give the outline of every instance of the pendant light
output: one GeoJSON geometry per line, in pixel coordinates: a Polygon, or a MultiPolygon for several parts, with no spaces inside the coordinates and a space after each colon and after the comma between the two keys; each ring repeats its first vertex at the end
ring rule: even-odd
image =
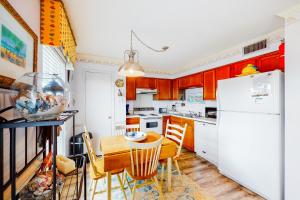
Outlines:
{"type": "Polygon", "coordinates": [[[145,73],[143,68],[139,63],[139,55],[138,51],[133,49],[133,41],[132,43],[133,36],[142,44],[153,51],[158,52],[162,52],[166,51],[169,47],[165,46],[160,50],[157,50],[144,43],[136,34],[132,29],[131,31],[131,41],[130,50],[125,50],[124,53],[124,64],[120,67],[118,71],[119,75],[125,76],[128,77],[137,77],[144,76],[145,73]],[[135,58],[136,56],[136,60],[135,58]]]}

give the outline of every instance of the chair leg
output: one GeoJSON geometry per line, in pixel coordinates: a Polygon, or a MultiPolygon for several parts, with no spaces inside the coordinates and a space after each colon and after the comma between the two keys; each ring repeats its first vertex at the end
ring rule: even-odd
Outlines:
{"type": "Polygon", "coordinates": [[[125,177],[126,181],[131,193],[132,193],[132,189],[128,180],[128,177],[125,173],[125,177]]]}
{"type": "Polygon", "coordinates": [[[161,168],[162,166],[161,171],[161,186],[163,186],[164,176],[164,170],[165,164],[161,164],[161,168]]]}
{"type": "Polygon", "coordinates": [[[89,191],[91,191],[93,187],[94,181],[93,179],[92,179],[90,184],[89,191]]]}
{"type": "Polygon", "coordinates": [[[133,189],[132,188],[132,193],[131,200],[134,200],[136,187],[136,183],[137,181],[135,179],[133,189]]]}
{"type": "Polygon", "coordinates": [[[180,170],[177,160],[174,160],[175,165],[180,176],[182,176],[180,170]]]}
{"type": "Polygon", "coordinates": [[[95,179],[94,184],[92,195],[92,200],[94,200],[94,198],[96,190],[98,180],[96,180],[95,179]]]}
{"type": "Polygon", "coordinates": [[[162,189],[160,185],[159,184],[157,177],[155,176],[154,178],[153,176],[155,184],[159,192],[159,199],[164,199],[162,189]]]}
{"type": "Polygon", "coordinates": [[[127,200],[126,194],[124,188],[124,186],[122,180],[119,173],[118,175],[117,173],[118,180],[120,184],[121,189],[124,196],[125,200],[127,200]]]}

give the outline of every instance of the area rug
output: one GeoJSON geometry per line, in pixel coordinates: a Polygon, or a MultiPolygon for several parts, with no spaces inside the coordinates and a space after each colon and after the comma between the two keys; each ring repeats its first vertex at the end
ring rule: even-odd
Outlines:
{"type": "MultiPolygon", "coordinates": [[[[187,176],[184,174],[182,180],[176,172],[172,172],[172,191],[167,193],[167,184],[164,180],[163,187],[164,199],[169,200],[214,200],[215,198],[211,195],[207,194],[199,185],[187,176]]],[[[135,199],[138,200],[159,200],[159,194],[155,186],[149,185],[150,186],[145,186],[136,190],[135,199]]],[[[125,199],[123,194],[120,188],[116,188],[112,190],[112,200],[121,200],[125,199]]],[[[95,199],[104,200],[106,199],[106,192],[95,195],[95,199]]],[[[119,186],[119,183],[116,176],[112,176],[112,187],[119,186]]],[[[105,190],[105,184],[103,179],[97,187],[97,190],[105,190]]],[[[126,189],[126,193],[127,199],[131,199],[131,195],[130,190],[126,183],[125,185],[126,189]]],[[[92,199],[91,196],[91,192],[88,192],[88,199],[92,199]]]]}

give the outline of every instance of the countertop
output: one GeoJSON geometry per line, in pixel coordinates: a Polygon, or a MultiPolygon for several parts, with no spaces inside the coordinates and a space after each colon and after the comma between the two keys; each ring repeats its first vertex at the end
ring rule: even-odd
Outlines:
{"type": "MultiPolygon", "coordinates": [[[[202,117],[190,117],[178,115],[171,113],[164,113],[159,115],[166,116],[172,116],[179,117],[192,120],[200,122],[211,123],[211,124],[215,124],[217,123],[217,119],[202,117]]],[[[131,115],[126,115],[126,118],[135,118],[140,117],[139,115],[129,114],[131,115]]]]}

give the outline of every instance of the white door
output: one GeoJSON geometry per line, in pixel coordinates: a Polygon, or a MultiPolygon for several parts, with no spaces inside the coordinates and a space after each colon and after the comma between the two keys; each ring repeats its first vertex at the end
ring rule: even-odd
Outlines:
{"type": "Polygon", "coordinates": [[[112,123],[112,80],[112,75],[109,73],[89,72],[85,72],[85,80],[86,92],[85,97],[86,111],[85,109],[86,115],[86,124],[88,129],[93,135],[93,146],[97,154],[101,153],[99,149],[100,136],[107,136],[111,135],[112,123]]]}

